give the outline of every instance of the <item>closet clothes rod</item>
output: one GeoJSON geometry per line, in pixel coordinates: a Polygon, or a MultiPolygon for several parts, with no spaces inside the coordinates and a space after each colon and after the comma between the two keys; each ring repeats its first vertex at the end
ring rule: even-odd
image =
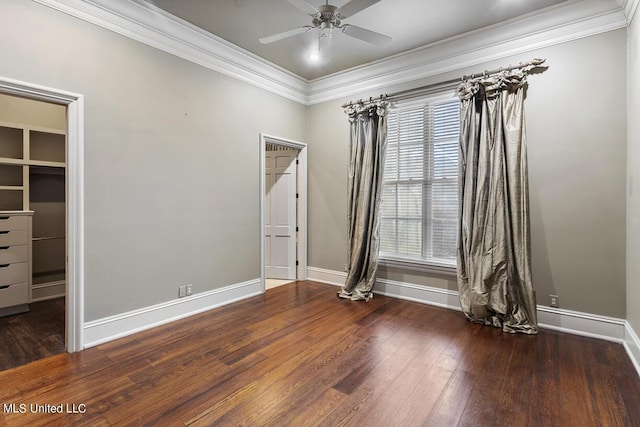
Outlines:
{"type": "Polygon", "coordinates": [[[49,237],[36,237],[32,238],[32,241],[39,241],[54,240],[65,239],[65,236],[53,236],[49,237]]]}
{"type": "Polygon", "coordinates": [[[397,101],[435,93],[450,89],[455,89],[461,83],[468,80],[480,77],[486,77],[495,75],[507,71],[519,69],[533,69],[541,66],[545,63],[546,59],[540,59],[536,58],[527,62],[507,66],[492,70],[486,70],[481,73],[476,73],[469,75],[464,75],[460,78],[453,79],[433,84],[397,92],[390,94],[382,94],[377,97],[371,97],[365,100],[361,99],[343,104],[341,108],[347,108],[351,106],[358,105],[364,106],[382,101],[397,101]]]}

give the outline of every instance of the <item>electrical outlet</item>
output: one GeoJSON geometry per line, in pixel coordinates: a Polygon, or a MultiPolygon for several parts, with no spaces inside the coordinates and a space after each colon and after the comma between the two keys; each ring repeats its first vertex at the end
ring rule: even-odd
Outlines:
{"type": "Polygon", "coordinates": [[[550,294],[550,306],[553,307],[559,307],[559,299],[558,295],[556,295],[550,294]]]}
{"type": "Polygon", "coordinates": [[[187,286],[186,284],[186,295],[188,296],[192,295],[192,284],[188,284],[187,286]]]}
{"type": "Polygon", "coordinates": [[[348,264],[344,264],[344,272],[348,272],[348,264]]]}
{"type": "Polygon", "coordinates": [[[185,297],[187,295],[187,291],[186,286],[179,286],[178,291],[179,289],[179,298],[185,297]]]}

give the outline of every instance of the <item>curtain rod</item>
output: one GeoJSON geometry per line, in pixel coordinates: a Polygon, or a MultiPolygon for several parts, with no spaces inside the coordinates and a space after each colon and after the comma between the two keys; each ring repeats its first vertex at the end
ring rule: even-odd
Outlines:
{"type": "Polygon", "coordinates": [[[346,108],[355,105],[365,105],[384,100],[393,101],[415,97],[421,95],[426,95],[448,89],[453,89],[459,84],[467,80],[477,78],[482,76],[487,77],[507,71],[526,68],[535,68],[541,66],[547,59],[535,59],[527,62],[491,70],[486,70],[481,73],[475,73],[468,76],[464,75],[460,78],[453,79],[433,84],[397,92],[388,95],[384,93],[377,97],[371,97],[367,100],[360,99],[343,104],[341,108],[346,108]]]}

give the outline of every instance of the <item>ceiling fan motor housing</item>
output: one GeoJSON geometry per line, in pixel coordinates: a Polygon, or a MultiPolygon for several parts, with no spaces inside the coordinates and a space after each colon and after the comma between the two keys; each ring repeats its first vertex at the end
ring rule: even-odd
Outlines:
{"type": "Polygon", "coordinates": [[[339,27],[341,23],[340,16],[336,14],[338,8],[335,6],[326,4],[318,6],[318,14],[314,17],[313,24],[323,29],[331,28],[335,27],[339,27]]]}

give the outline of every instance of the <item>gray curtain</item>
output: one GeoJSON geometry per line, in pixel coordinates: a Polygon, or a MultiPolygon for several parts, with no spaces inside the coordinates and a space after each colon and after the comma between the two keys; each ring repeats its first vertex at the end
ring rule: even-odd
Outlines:
{"type": "Polygon", "coordinates": [[[504,332],[534,334],[538,332],[536,308],[531,275],[529,209],[527,159],[523,108],[526,80],[526,72],[512,72],[465,82],[460,85],[458,91],[461,101],[460,214],[457,263],[460,300],[463,311],[470,320],[502,328],[504,332]]]}
{"type": "Polygon", "coordinates": [[[381,199],[383,166],[386,146],[386,121],[387,103],[383,101],[365,106],[361,104],[350,106],[346,111],[349,116],[350,126],[350,160],[348,182],[348,236],[349,256],[348,271],[345,284],[338,295],[343,298],[368,301],[373,295],[372,291],[378,266],[379,228],[379,210],[381,199]]]}

